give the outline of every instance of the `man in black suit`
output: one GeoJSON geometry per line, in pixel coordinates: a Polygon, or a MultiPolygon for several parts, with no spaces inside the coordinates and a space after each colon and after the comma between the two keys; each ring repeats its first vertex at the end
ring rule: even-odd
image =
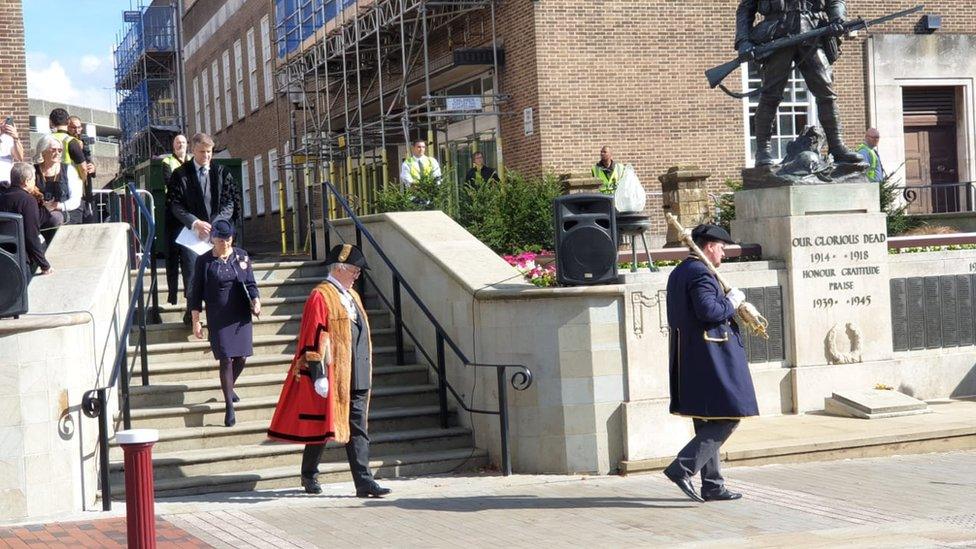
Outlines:
{"type": "MultiPolygon", "coordinates": [[[[231,173],[219,165],[211,165],[214,143],[211,137],[204,133],[196,133],[191,139],[192,161],[185,163],[174,171],[169,183],[168,198],[171,213],[184,227],[197,233],[199,238],[205,240],[209,239],[211,228],[210,220],[218,218],[231,219],[234,215],[234,194],[235,186],[231,173]]],[[[186,248],[181,248],[181,254],[184,294],[191,288],[196,254],[186,248]]],[[[184,316],[184,323],[189,324],[189,310],[184,316]]]]}

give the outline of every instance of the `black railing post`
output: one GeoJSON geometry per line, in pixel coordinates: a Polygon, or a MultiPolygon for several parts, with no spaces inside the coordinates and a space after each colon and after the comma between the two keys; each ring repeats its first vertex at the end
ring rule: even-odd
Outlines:
{"type": "Polygon", "coordinates": [[[512,472],[511,459],[511,454],[509,444],[509,419],[507,405],[506,369],[501,367],[496,369],[497,375],[499,416],[501,441],[502,463],[502,472],[504,476],[510,476],[512,472]]]}
{"type": "Polygon", "coordinates": [[[99,416],[99,447],[100,473],[102,504],[103,511],[111,511],[111,506],[112,493],[109,475],[109,458],[108,427],[107,388],[99,388],[98,393],[101,409],[99,416]]]}
{"type": "Polygon", "coordinates": [[[119,360],[120,362],[119,395],[120,411],[122,415],[124,429],[131,429],[131,418],[129,397],[130,387],[130,376],[128,370],[127,357],[123,355],[119,360]]]}
{"type": "Polygon", "coordinates": [[[324,249],[326,254],[331,250],[331,244],[329,206],[331,195],[331,189],[330,189],[327,181],[324,181],[321,188],[322,200],[323,226],[324,249]]]}
{"type": "Polygon", "coordinates": [[[440,409],[441,428],[448,428],[447,390],[446,388],[447,384],[446,379],[447,378],[444,341],[444,334],[438,330],[436,344],[438,378],[438,397],[440,409]]]}
{"type": "Polygon", "coordinates": [[[406,362],[405,357],[403,335],[403,317],[401,299],[401,287],[399,278],[394,272],[393,276],[394,332],[394,336],[396,348],[396,365],[404,365],[406,362]]]}
{"type": "MultiPolygon", "coordinates": [[[[143,282],[141,279],[137,281],[138,301],[139,330],[138,348],[140,355],[141,374],[142,386],[149,386],[148,357],[146,323],[146,317],[145,294],[143,290],[143,282]]],[[[127,376],[128,372],[126,367],[126,372],[122,372],[124,376],[127,376]]]]}
{"type": "MultiPolygon", "coordinates": [[[[360,276],[355,283],[357,291],[365,301],[365,276],[360,276]]],[[[356,247],[361,251],[363,251],[362,242],[362,234],[358,224],[354,221],[356,240],[356,247]]]]}
{"type": "Polygon", "coordinates": [[[158,290],[157,258],[155,248],[155,240],[150,253],[150,276],[151,280],[150,291],[150,303],[151,303],[149,324],[157,324],[161,323],[161,319],[159,307],[158,290]]]}

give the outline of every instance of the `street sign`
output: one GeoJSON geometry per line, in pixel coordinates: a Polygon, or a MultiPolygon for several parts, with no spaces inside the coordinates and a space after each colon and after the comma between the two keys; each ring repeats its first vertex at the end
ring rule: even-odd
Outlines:
{"type": "Polygon", "coordinates": [[[140,22],[141,18],[141,11],[131,11],[127,10],[123,12],[123,18],[124,22],[131,23],[136,23],[140,22]]]}
{"type": "Polygon", "coordinates": [[[483,107],[483,101],[482,97],[472,96],[463,96],[459,97],[446,97],[446,109],[449,111],[480,111],[483,107]]]}

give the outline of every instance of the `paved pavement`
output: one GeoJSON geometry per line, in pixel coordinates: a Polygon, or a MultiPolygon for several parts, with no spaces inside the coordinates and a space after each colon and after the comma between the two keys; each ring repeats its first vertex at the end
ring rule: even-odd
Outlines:
{"type": "MultiPolygon", "coordinates": [[[[689,501],[658,472],[624,477],[536,476],[455,476],[383,481],[395,490],[393,498],[364,500],[351,497],[352,483],[326,485],[322,496],[309,496],[296,489],[172,498],[157,501],[156,511],[168,534],[159,546],[270,547],[477,547],[650,546],[707,547],[976,547],[976,450],[827,462],[726,468],[728,486],[746,494],[741,501],[699,504],[689,501]],[[172,545],[180,534],[183,545],[172,545]]],[[[75,522],[18,528],[33,533],[55,527],[69,532],[75,522]]],[[[0,542],[23,541],[13,529],[0,530],[0,542]]]]}

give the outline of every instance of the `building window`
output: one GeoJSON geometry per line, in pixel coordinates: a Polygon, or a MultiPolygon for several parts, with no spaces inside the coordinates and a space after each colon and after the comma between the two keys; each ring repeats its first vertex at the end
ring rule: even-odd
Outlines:
{"type": "Polygon", "coordinates": [[[254,168],[255,194],[256,215],[260,216],[265,214],[265,204],[263,170],[263,162],[262,155],[259,154],[253,158],[254,168]]]}
{"type": "MultiPolygon", "coordinates": [[[[807,125],[815,124],[817,119],[815,103],[799,71],[794,68],[785,87],[783,99],[779,106],[771,140],[772,156],[778,161],[785,157],[787,145],[797,137],[807,125]]],[[[754,117],[759,99],[759,95],[742,99],[745,126],[748,130],[745,143],[746,163],[749,168],[755,165],[756,139],[754,117]]],[[[748,92],[757,89],[762,85],[757,64],[747,63],[742,67],[743,89],[748,92]]]]}
{"type": "Polygon", "coordinates": [[[221,88],[219,74],[218,63],[217,59],[214,59],[211,65],[211,70],[212,88],[214,108],[214,131],[215,133],[221,130],[222,126],[222,115],[221,92],[221,88]]]}
{"type": "Polygon", "coordinates": [[[264,91],[265,102],[271,102],[273,97],[272,63],[269,20],[268,14],[260,20],[261,41],[263,65],[264,91]]]}
{"type": "Polygon", "coordinates": [[[291,166],[290,142],[286,141],[283,146],[285,162],[286,202],[288,210],[294,209],[295,195],[295,173],[291,166]]]}
{"type": "Polygon", "coordinates": [[[272,213],[278,212],[280,208],[279,194],[280,196],[279,182],[278,154],[276,149],[272,149],[268,151],[269,186],[270,198],[270,208],[272,213]]]}
{"type": "Polygon", "coordinates": [[[246,34],[247,50],[249,74],[250,107],[252,111],[258,109],[258,94],[257,67],[255,47],[255,37],[254,28],[249,28],[246,34]]]}
{"type": "Polygon", "coordinates": [[[241,121],[245,116],[244,99],[244,72],[242,51],[242,47],[240,39],[234,41],[235,78],[236,82],[236,98],[238,117],[241,121]]]}
{"type": "Polygon", "coordinates": [[[204,68],[201,74],[201,84],[203,103],[203,131],[208,134],[211,134],[211,114],[210,91],[207,68],[204,68]]]}
{"type": "Polygon", "coordinates": [[[230,56],[228,50],[224,50],[222,54],[222,75],[224,87],[223,99],[225,108],[225,117],[227,126],[231,126],[233,119],[233,111],[231,94],[233,77],[230,71],[230,56]]]}
{"type": "Polygon", "coordinates": [[[195,132],[199,132],[202,131],[199,87],[199,77],[193,77],[192,85],[194,108],[194,112],[195,132]]]}
{"type": "Polygon", "coordinates": [[[245,159],[242,163],[242,187],[243,203],[244,217],[248,219],[252,217],[252,212],[250,190],[250,185],[249,162],[245,159]]]}

